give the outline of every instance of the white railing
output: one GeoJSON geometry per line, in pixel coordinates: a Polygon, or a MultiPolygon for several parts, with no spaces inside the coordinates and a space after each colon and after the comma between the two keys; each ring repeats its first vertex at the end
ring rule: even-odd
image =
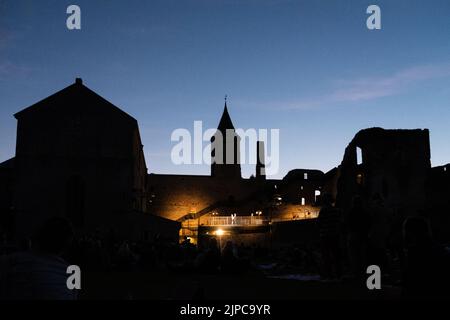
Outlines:
{"type": "Polygon", "coordinates": [[[201,219],[201,224],[211,226],[245,226],[249,225],[254,226],[267,224],[269,222],[265,218],[258,216],[238,216],[234,217],[228,216],[211,216],[213,217],[208,217],[201,219]]]}

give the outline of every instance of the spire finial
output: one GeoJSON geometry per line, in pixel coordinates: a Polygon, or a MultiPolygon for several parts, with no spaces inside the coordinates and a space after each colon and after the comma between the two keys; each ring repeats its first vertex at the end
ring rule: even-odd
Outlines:
{"type": "Polygon", "coordinates": [[[224,99],[225,101],[225,105],[227,103],[227,99],[228,95],[226,93],[224,99]]]}

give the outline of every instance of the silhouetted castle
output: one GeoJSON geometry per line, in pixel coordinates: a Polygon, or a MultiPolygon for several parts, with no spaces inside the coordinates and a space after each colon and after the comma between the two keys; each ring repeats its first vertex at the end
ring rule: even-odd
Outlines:
{"type": "MultiPolygon", "coordinates": [[[[315,218],[319,209],[317,202],[324,180],[324,173],[318,170],[300,169],[292,170],[282,179],[266,179],[264,165],[264,159],[258,159],[255,169],[255,175],[248,179],[242,178],[239,157],[240,137],[236,134],[226,103],[216,133],[210,140],[213,144],[218,134],[223,137],[222,150],[223,159],[227,159],[227,149],[233,151],[231,163],[216,163],[215,158],[215,147],[212,151],[211,176],[150,174],[148,180],[151,202],[150,211],[154,214],[178,221],[182,223],[181,236],[189,236],[194,242],[200,236],[214,235],[218,227],[224,229],[225,234],[240,242],[257,242],[262,244],[268,241],[269,222],[287,220],[315,218]],[[233,221],[232,215],[236,215],[233,221]]],[[[257,154],[264,155],[264,145],[262,141],[257,141],[257,154]]]]}
{"type": "MultiPolygon", "coordinates": [[[[226,157],[226,147],[231,144],[234,151],[234,161],[230,164],[212,163],[210,176],[187,175],[148,174],[137,121],[127,114],[83,85],[80,78],[74,84],[15,114],[17,121],[17,140],[15,157],[0,164],[0,218],[2,231],[17,239],[31,236],[34,231],[47,217],[58,215],[70,218],[78,233],[114,231],[126,238],[142,238],[159,235],[171,238],[190,237],[193,242],[212,236],[231,237],[238,242],[255,242],[266,245],[269,241],[292,242],[316,237],[314,221],[320,208],[320,197],[324,192],[331,193],[337,200],[338,205],[346,209],[355,193],[361,195],[368,205],[381,201],[391,217],[419,214],[437,207],[440,211],[449,209],[449,165],[431,169],[428,130],[385,130],[378,127],[361,131],[348,146],[341,165],[326,173],[318,170],[300,169],[292,170],[282,179],[266,179],[264,172],[264,159],[258,159],[255,175],[248,179],[242,178],[239,157],[240,138],[236,133],[226,103],[215,135],[210,139],[213,144],[219,131],[224,136],[223,153],[226,157]],[[224,132],[228,129],[235,133],[230,139],[224,132]]],[[[447,230],[450,223],[448,213],[431,216],[442,230],[447,230]]],[[[264,143],[257,142],[257,154],[264,154],[264,143]]],[[[387,229],[389,221],[379,227],[387,229]]]]}

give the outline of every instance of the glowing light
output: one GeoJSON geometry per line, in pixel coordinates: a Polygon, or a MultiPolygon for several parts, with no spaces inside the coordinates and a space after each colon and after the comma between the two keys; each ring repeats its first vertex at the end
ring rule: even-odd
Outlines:
{"type": "Polygon", "coordinates": [[[216,232],[215,232],[217,236],[221,236],[224,235],[224,230],[220,229],[217,229],[216,232]]]}

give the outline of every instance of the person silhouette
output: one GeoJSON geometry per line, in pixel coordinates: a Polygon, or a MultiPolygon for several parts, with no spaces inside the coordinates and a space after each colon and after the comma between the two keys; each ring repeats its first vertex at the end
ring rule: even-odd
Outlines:
{"type": "Polygon", "coordinates": [[[236,213],[232,214],[231,215],[231,221],[233,225],[236,223],[236,215],[237,217],[236,213]]]}
{"type": "Polygon", "coordinates": [[[72,290],[68,289],[66,282],[69,275],[66,272],[69,265],[61,256],[67,250],[71,243],[73,238],[73,232],[72,227],[68,220],[60,217],[55,217],[46,220],[33,239],[31,251],[27,252],[19,252],[3,257],[0,262],[0,272],[2,291],[3,298],[13,300],[34,299],[57,300],[73,300],[77,298],[76,290],[72,290]]]}

